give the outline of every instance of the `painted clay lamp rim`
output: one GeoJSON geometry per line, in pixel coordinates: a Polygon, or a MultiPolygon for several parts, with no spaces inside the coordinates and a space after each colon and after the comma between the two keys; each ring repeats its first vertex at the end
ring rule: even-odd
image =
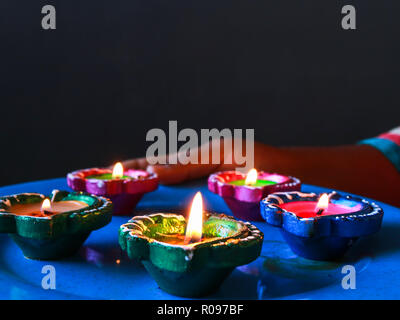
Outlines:
{"type": "Polygon", "coordinates": [[[360,203],[363,207],[359,211],[346,214],[330,215],[324,215],[306,218],[299,217],[294,213],[279,207],[280,204],[299,201],[312,201],[317,202],[320,196],[314,193],[304,193],[295,191],[293,192],[284,192],[272,194],[268,196],[260,202],[260,208],[261,214],[268,224],[280,227],[291,234],[303,237],[335,236],[348,238],[364,236],[375,233],[379,231],[383,217],[383,209],[373,202],[370,202],[365,199],[350,195],[343,195],[335,192],[330,198],[336,200],[343,199],[353,201],[360,203]]]}
{"type": "Polygon", "coordinates": [[[10,206],[14,204],[22,204],[30,201],[39,202],[46,198],[43,194],[37,193],[24,193],[0,197],[0,233],[14,233],[22,237],[39,240],[56,238],[64,235],[88,232],[98,229],[106,225],[111,221],[112,215],[112,202],[106,198],[92,195],[82,192],[54,191],[51,197],[53,201],[68,200],[80,200],[85,202],[84,199],[90,199],[94,202],[87,207],[77,210],[60,213],[45,217],[40,216],[20,215],[7,211],[10,206]]]}
{"type": "Polygon", "coordinates": [[[144,231],[148,229],[148,226],[164,219],[172,219],[183,228],[186,224],[186,220],[182,215],[169,213],[156,213],[146,216],[135,216],[125,224],[120,226],[119,235],[119,242],[122,249],[125,250],[130,258],[142,260],[149,260],[156,266],[162,269],[175,272],[185,272],[193,268],[199,268],[207,266],[212,267],[234,267],[249,263],[254,260],[260,255],[263,239],[263,233],[256,227],[248,222],[242,222],[224,214],[205,213],[206,220],[211,219],[237,223],[238,228],[234,235],[226,237],[220,237],[214,240],[191,245],[179,245],[169,244],[165,242],[159,241],[144,234],[144,231]],[[161,256],[168,257],[173,257],[174,263],[169,263],[172,259],[160,259],[161,256]]]}
{"type": "MultiPolygon", "coordinates": [[[[284,190],[292,190],[297,187],[300,188],[301,182],[300,180],[294,177],[275,173],[270,173],[262,171],[258,171],[258,177],[279,176],[287,179],[282,182],[270,185],[257,187],[251,186],[239,186],[230,184],[224,177],[237,176],[242,179],[246,179],[246,174],[236,171],[221,171],[210,175],[208,179],[208,186],[209,190],[223,197],[231,197],[243,202],[252,202],[250,203],[258,202],[271,193],[278,192],[284,190]]],[[[235,178],[229,181],[237,180],[235,178]]]]}
{"type": "Polygon", "coordinates": [[[123,193],[132,194],[137,194],[150,192],[156,190],[158,186],[158,178],[157,174],[148,172],[143,170],[129,169],[124,171],[124,174],[130,176],[132,175],[132,179],[114,179],[104,180],[93,178],[88,179],[87,177],[95,175],[99,175],[112,172],[111,170],[106,168],[89,168],[85,169],[77,170],[67,174],[67,182],[69,187],[77,191],[85,191],[97,195],[104,195],[111,196],[123,193]],[[134,177],[140,172],[141,180],[134,177]]]}

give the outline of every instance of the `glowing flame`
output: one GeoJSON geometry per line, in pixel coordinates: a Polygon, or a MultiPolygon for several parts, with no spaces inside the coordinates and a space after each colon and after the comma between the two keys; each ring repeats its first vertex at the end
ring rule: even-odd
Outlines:
{"type": "Polygon", "coordinates": [[[324,193],[325,194],[322,194],[317,204],[317,205],[316,209],[318,210],[323,209],[327,209],[329,204],[329,198],[328,194],[324,193]]]}
{"type": "Polygon", "coordinates": [[[42,213],[44,211],[51,211],[51,204],[50,200],[46,198],[43,202],[41,208],[42,213]]]}
{"type": "Polygon", "coordinates": [[[197,192],[192,202],[189,218],[186,230],[185,238],[185,242],[196,242],[200,241],[202,236],[203,220],[203,206],[201,193],[197,192]]]}
{"type": "Polygon", "coordinates": [[[258,175],[257,170],[253,168],[247,174],[245,181],[245,185],[251,185],[256,183],[257,181],[258,175]]]}
{"type": "Polygon", "coordinates": [[[114,166],[112,176],[113,179],[121,179],[123,176],[124,170],[122,165],[121,162],[117,162],[114,166]]]}

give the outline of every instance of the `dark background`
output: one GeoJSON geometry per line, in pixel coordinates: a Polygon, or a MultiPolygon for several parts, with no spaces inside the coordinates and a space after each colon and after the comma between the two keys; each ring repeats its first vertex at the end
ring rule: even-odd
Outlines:
{"type": "Polygon", "coordinates": [[[119,159],[144,155],[148,144],[145,140],[146,132],[155,127],[168,129],[168,120],[178,120],[179,128],[255,128],[256,139],[274,145],[329,145],[349,143],[375,135],[399,124],[400,116],[399,102],[400,40],[399,1],[371,0],[356,1],[286,0],[201,0],[71,1],[2,0],[0,4],[1,140],[1,158],[0,185],[61,176],[74,169],[109,164],[119,159]],[[346,4],[356,5],[357,13],[357,30],[344,31],[341,27],[341,7],[346,4]],[[57,12],[57,30],[48,31],[41,29],[41,7],[46,4],[55,5],[57,12]]]}

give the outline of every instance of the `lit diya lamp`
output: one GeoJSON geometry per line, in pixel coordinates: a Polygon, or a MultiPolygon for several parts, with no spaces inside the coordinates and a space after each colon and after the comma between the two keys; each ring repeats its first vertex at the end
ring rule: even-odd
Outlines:
{"type": "Polygon", "coordinates": [[[255,169],[252,169],[246,174],[236,171],[228,171],[220,172],[210,175],[208,179],[208,186],[209,190],[221,196],[237,218],[245,220],[263,221],[260,212],[260,200],[272,193],[282,191],[295,191],[300,190],[301,186],[300,180],[296,178],[273,173],[259,172],[255,169]]]}
{"type": "Polygon", "coordinates": [[[297,255],[314,260],[334,260],[342,257],[357,239],[377,232],[380,228],[383,216],[383,210],[375,203],[349,195],[341,195],[335,192],[319,195],[312,193],[289,192],[272,194],[261,201],[261,214],[269,224],[281,227],[282,234],[291,248],[297,255]]]}
{"type": "Polygon", "coordinates": [[[144,216],[136,216],[120,227],[119,234],[119,242],[122,249],[126,251],[130,258],[140,260],[162,290],[175,295],[189,297],[197,297],[206,295],[215,291],[236,266],[247,264],[254,260],[260,255],[264,235],[254,226],[247,222],[245,223],[223,214],[203,213],[201,193],[197,193],[192,203],[188,223],[183,215],[159,213],[144,216]]]}
{"type": "Polygon", "coordinates": [[[141,170],[124,170],[121,163],[117,163],[112,170],[105,168],[92,168],[75,171],[67,175],[67,182],[69,187],[76,191],[84,191],[88,193],[107,197],[111,199],[114,205],[113,215],[124,215],[132,213],[137,204],[145,193],[156,190],[158,186],[158,178],[155,173],[151,173],[141,170]]]}
{"type": "Polygon", "coordinates": [[[108,199],[79,192],[72,193],[54,190],[50,199],[39,193],[25,193],[2,197],[0,199],[0,232],[9,234],[23,252],[26,257],[34,259],[47,260],[59,259],[74,254],[88,237],[91,232],[106,225],[111,221],[112,213],[112,204],[108,199]]]}

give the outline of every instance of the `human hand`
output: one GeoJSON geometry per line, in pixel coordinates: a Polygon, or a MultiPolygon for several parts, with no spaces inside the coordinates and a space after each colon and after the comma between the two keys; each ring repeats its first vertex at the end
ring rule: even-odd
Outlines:
{"type": "MultiPolygon", "coordinates": [[[[139,158],[127,160],[122,162],[123,166],[127,168],[146,170],[149,172],[158,174],[161,184],[175,184],[194,179],[197,179],[208,175],[216,171],[233,170],[240,166],[235,161],[232,152],[227,152],[224,150],[233,150],[233,148],[225,148],[229,143],[232,147],[233,141],[231,140],[225,140],[221,139],[218,143],[207,143],[195,149],[190,150],[194,159],[197,159],[196,163],[191,163],[183,164],[178,161],[172,161],[174,164],[170,164],[172,159],[180,159],[189,155],[181,153],[168,154],[167,158],[167,164],[151,164],[156,162],[154,158],[149,159],[145,158],[139,158]],[[204,161],[205,157],[208,161],[204,161]]],[[[245,150],[246,142],[241,140],[242,150],[245,150]]]]}

